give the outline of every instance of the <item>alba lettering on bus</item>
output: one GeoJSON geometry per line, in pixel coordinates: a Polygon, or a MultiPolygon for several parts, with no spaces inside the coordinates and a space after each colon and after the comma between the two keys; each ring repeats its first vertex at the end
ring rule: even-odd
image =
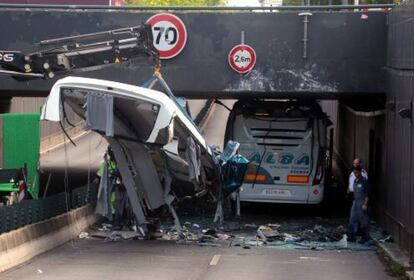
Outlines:
{"type": "MultiPolygon", "coordinates": [[[[296,158],[293,154],[280,154],[278,160],[279,164],[289,165],[293,163],[296,165],[309,165],[310,161],[309,155],[305,154],[303,154],[296,158]]],[[[262,162],[266,163],[267,164],[272,164],[276,163],[275,157],[274,154],[268,153],[270,154],[265,155],[263,160],[262,162]]],[[[257,152],[256,153],[252,153],[249,157],[250,162],[255,163],[261,163],[261,154],[257,152]]]]}

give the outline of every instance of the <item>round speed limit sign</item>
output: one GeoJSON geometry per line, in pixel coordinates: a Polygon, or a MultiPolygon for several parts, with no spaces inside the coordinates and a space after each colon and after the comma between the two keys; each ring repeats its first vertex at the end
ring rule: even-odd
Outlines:
{"type": "Polygon", "coordinates": [[[166,13],[160,13],[162,14],[157,14],[149,18],[146,23],[150,25],[152,29],[154,47],[159,51],[160,57],[162,59],[169,59],[174,57],[180,53],[183,49],[186,43],[187,39],[187,32],[184,23],[176,16],[172,14],[166,13]]]}
{"type": "Polygon", "coordinates": [[[248,72],[252,70],[256,62],[256,54],[254,50],[251,46],[244,44],[239,44],[232,48],[230,52],[229,51],[228,61],[232,69],[239,73],[243,74],[248,72]]]}

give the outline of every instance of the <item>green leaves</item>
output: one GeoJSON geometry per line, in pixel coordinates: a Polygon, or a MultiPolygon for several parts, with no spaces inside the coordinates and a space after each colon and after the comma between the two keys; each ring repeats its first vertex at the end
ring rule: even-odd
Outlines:
{"type": "Polygon", "coordinates": [[[224,0],[126,0],[124,5],[143,6],[212,6],[223,5],[224,0]]]}

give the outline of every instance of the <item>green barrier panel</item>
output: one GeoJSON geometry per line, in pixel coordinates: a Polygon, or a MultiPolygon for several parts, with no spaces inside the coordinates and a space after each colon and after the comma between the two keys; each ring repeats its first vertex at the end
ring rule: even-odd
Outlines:
{"type": "Polygon", "coordinates": [[[0,117],[3,121],[3,169],[22,168],[27,164],[27,173],[28,191],[34,199],[37,199],[39,194],[39,180],[38,167],[40,147],[40,113],[32,113],[28,114],[1,114],[0,117]]]}

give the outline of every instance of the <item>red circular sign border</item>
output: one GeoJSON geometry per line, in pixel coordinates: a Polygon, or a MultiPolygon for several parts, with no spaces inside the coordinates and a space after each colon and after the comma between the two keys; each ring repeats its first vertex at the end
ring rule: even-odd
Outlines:
{"type": "Polygon", "coordinates": [[[174,57],[178,55],[184,48],[186,44],[187,38],[187,32],[184,24],[181,19],[174,15],[169,13],[160,13],[162,14],[157,14],[150,17],[146,22],[147,25],[148,23],[151,27],[154,23],[161,21],[168,21],[172,23],[176,27],[179,34],[179,39],[175,47],[174,46],[171,50],[165,51],[159,51],[160,57],[162,59],[169,59],[174,57]],[[181,36],[182,33],[185,36],[181,36]]]}
{"type": "Polygon", "coordinates": [[[241,74],[244,74],[252,70],[256,62],[256,56],[257,58],[255,51],[251,46],[244,44],[240,44],[235,46],[230,50],[228,57],[228,60],[229,64],[233,70],[241,74]],[[252,60],[246,67],[242,69],[240,68],[236,65],[235,64],[231,58],[235,53],[236,52],[241,49],[247,51],[251,54],[252,60]]]}

